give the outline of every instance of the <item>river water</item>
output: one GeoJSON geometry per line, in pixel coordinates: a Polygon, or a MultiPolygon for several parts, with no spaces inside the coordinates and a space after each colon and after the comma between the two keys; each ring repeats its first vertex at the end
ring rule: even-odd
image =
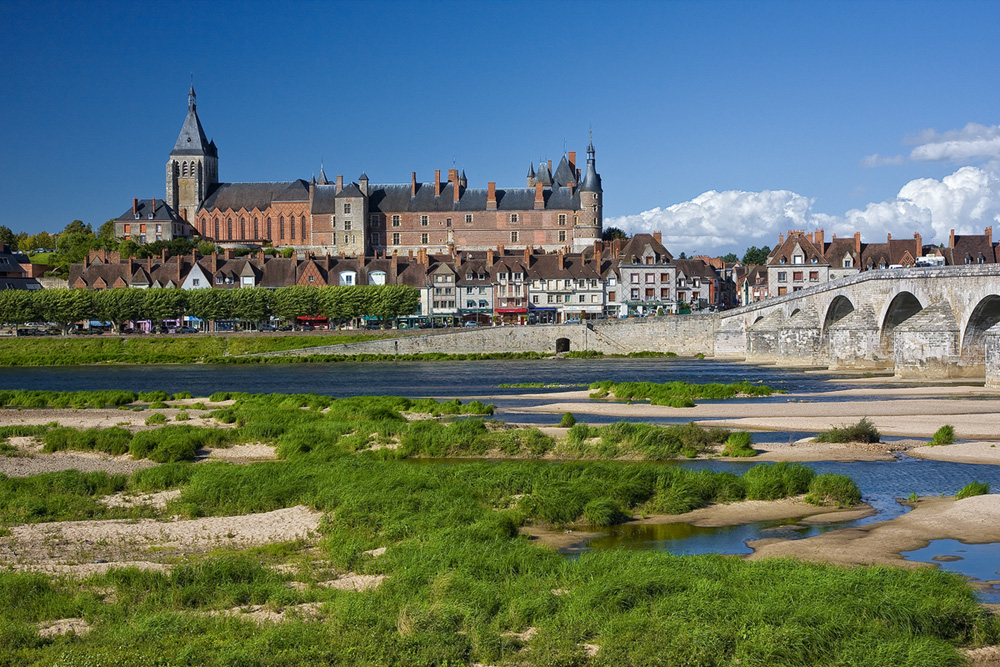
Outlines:
{"type": "MultiPolygon", "coordinates": [[[[598,380],[664,382],[680,380],[693,383],[755,381],[794,393],[824,393],[853,386],[830,374],[713,360],[661,359],[557,359],[535,360],[229,365],[85,366],[73,367],[0,368],[0,388],[72,391],[109,389],[188,391],[199,397],[218,391],[314,393],[336,396],[379,395],[488,398],[498,407],[496,418],[542,424],[556,424],[560,415],[508,413],[533,402],[518,398],[523,393],[542,394],[566,390],[562,388],[539,389],[501,388],[497,385],[540,382],[567,385],[585,385],[598,380]]],[[[795,521],[765,522],[726,528],[701,529],[686,524],[618,527],[589,544],[589,548],[655,548],[679,554],[716,553],[749,553],[748,540],[778,536],[800,539],[830,529],[888,519],[908,511],[895,500],[911,495],[952,495],[970,481],[988,482],[993,490],[1000,490],[1000,466],[944,463],[901,456],[894,462],[821,462],[808,464],[819,473],[833,472],[850,475],[879,514],[868,519],[826,526],[802,525],[795,521]]],[[[694,461],[686,462],[650,463],[742,473],[752,462],[694,461]]],[[[784,432],[754,435],[757,441],[781,441],[809,434],[784,432]]],[[[953,544],[909,556],[924,561],[953,549],[953,544]]],[[[977,555],[984,552],[1000,564],[1000,544],[977,548],[977,555]]],[[[789,397],[777,395],[759,400],[762,406],[786,403],[789,397]]],[[[618,420],[587,415],[588,424],[618,420]]],[[[953,561],[947,567],[962,572],[962,561],[953,561]]],[[[827,401],[847,400],[819,395],[812,400],[827,401]]],[[[964,574],[982,576],[982,567],[964,574]]],[[[643,421],[669,422],[674,420],[658,418],[643,421]]]]}

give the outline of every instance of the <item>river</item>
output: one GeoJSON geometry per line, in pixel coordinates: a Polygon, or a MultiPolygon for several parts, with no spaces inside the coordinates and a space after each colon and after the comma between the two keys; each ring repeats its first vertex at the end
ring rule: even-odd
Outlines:
{"type": "MultiPolygon", "coordinates": [[[[506,411],[540,401],[517,398],[523,393],[542,394],[566,390],[558,388],[502,388],[498,385],[541,382],[565,385],[585,385],[598,380],[707,383],[714,382],[759,381],[791,393],[817,393],[813,400],[845,400],[821,394],[853,386],[831,374],[713,360],[658,359],[572,359],[359,363],[343,362],[314,364],[103,366],[0,368],[0,388],[72,391],[110,389],[188,391],[198,397],[221,391],[316,393],[335,396],[384,395],[483,398],[498,405],[497,417],[504,420],[506,411]]],[[[685,524],[619,527],[591,543],[591,548],[656,548],[680,554],[709,553],[749,553],[746,541],[770,536],[805,537],[824,530],[888,519],[908,511],[894,499],[911,495],[951,495],[971,480],[989,483],[994,490],[1000,489],[1000,466],[946,463],[900,456],[893,462],[809,463],[818,473],[832,472],[850,475],[858,484],[867,502],[879,510],[876,516],[855,522],[828,526],[805,526],[792,521],[749,524],[730,528],[701,529],[685,524]]],[[[753,462],[699,461],[668,463],[688,467],[741,472],[753,462]]],[[[511,421],[554,424],[560,415],[518,413],[505,416],[511,421]]],[[[757,440],[781,440],[806,434],[781,432],[757,435],[757,440]]],[[[758,400],[763,404],[781,404],[789,399],[783,395],[758,400]]],[[[927,558],[954,550],[954,545],[945,545],[928,553],[927,558]]],[[[618,420],[587,415],[587,422],[599,423],[618,420]]],[[[990,552],[1000,564],[1000,545],[992,545],[990,552]]],[[[962,572],[961,560],[948,565],[962,572]]]]}

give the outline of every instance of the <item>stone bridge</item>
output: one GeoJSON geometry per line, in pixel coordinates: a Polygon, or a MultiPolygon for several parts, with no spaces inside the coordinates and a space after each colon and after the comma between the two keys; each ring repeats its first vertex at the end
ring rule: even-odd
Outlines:
{"type": "Polygon", "coordinates": [[[824,366],[836,369],[888,369],[904,377],[986,377],[987,383],[1000,385],[1000,327],[993,328],[1000,320],[1000,264],[867,271],[719,314],[715,335],[714,353],[718,357],[740,358],[748,361],[824,366]]]}

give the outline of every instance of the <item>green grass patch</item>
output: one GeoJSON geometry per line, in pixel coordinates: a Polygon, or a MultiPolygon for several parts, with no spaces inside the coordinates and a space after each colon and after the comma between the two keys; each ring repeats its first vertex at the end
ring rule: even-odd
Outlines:
{"type": "Polygon", "coordinates": [[[855,482],[849,476],[836,474],[823,474],[815,477],[810,483],[805,500],[812,504],[823,506],[833,505],[839,508],[850,507],[861,502],[861,494],[855,482]]]}
{"type": "Polygon", "coordinates": [[[950,425],[943,425],[934,433],[932,442],[931,444],[936,446],[953,444],[954,440],[954,428],[950,425]]]}
{"type": "Polygon", "coordinates": [[[591,398],[600,399],[611,397],[619,401],[649,401],[651,405],[663,405],[673,407],[693,407],[695,398],[713,400],[729,399],[739,396],[767,396],[780,391],[765,385],[745,381],[729,384],[714,383],[704,384],[697,384],[682,382],[672,382],[659,384],[648,382],[629,382],[619,383],[611,381],[601,381],[590,384],[591,398]]]}
{"type": "Polygon", "coordinates": [[[989,494],[990,487],[988,483],[982,483],[973,481],[962,488],[955,496],[956,499],[963,499],[969,497],[989,494]]]}
{"type": "Polygon", "coordinates": [[[753,441],[752,436],[749,432],[736,432],[729,435],[724,442],[722,454],[729,457],[752,457],[757,456],[758,452],[752,445],[753,441]]]}
{"type": "Polygon", "coordinates": [[[852,442],[865,443],[876,443],[880,441],[880,433],[869,418],[865,417],[853,425],[842,425],[838,427],[833,427],[828,431],[818,434],[815,438],[815,442],[832,443],[848,443],[852,442]]]}
{"type": "Polygon", "coordinates": [[[713,451],[730,437],[731,432],[725,429],[706,429],[695,424],[661,426],[652,424],[619,422],[599,427],[592,427],[580,422],[569,429],[566,440],[560,443],[556,450],[559,455],[575,458],[596,458],[600,459],[631,458],[650,460],[662,460],[683,457],[693,457],[713,451]]]}

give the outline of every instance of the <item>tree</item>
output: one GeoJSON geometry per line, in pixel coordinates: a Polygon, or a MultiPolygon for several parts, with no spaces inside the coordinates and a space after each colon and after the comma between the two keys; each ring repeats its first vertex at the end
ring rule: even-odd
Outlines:
{"type": "Polygon", "coordinates": [[[265,288],[254,287],[230,290],[226,291],[231,298],[233,305],[233,314],[235,319],[256,322],[266,321],[271,317],[273,292],[265,288]]]}
{"type": "Polygon", "coordinates": [[[275,315],[282,319],[291,321],[301,316],[315,316],[320,313],[318,294],[320,290],[315,287],[294,285],[278,288],[274,293],[273,308],[275,315]]]}
{"type": "Polygon", "coordinates": [[[115,223],[115,219],[111,219],[101,225],[96,235],[96,239],[100,247],[108,251],[112,251],[117,247],[118,243],[115,237],[115,232],[114,227],[115,223]]]}
{"type": "Polygon", "coordinates": [[[677,259],[679,259],[683,260],[688,259],[686,252],[682,251],[677,259]]]}
{"type": "Polygon", "coordinates": [[[5,244],[9,246],[14,247],[16,243],[16,236],[9,227],[0,224],[0,245],[5,244]]]}
{"type": "Polygon", "coordinates": [[[758,248],[755,246],[751,246],[745,253],[742,260],[742,265],[762,265],[766,263],[768,255],[770,254],[771,250],[769,246],[763,246],[762,248],[758,248]]]}
{"type": "Polygon", "coordinates": [[[728,263],[736,263],[738,260],[737,254],[730,252],[721,258],[723,262],[728,263]]]}
{"type": "Polygon", "coordinates": [[[58,324],[66,336],[73,324],[81,320],[89,319],[94,310],[92,293],[86,290],[70,289],[45,289],[33,293],[39,316],[44,321],[58,324]]]}
{"type": "Polygon", "coordinates": [[[115,333],[120,333],[125,322],[140,320],[143,316],[144,295],[142,290],[126,288],[98,290],[93,293],[94,314],[97,320],[111,323],[115,333]]]}
{"type": "Polygon", "coordinates": [[[33,297],[34,293],[26,290],[0,290],[0,324],[14,325],[16,331],[17,325],[34,321],[38,318],[33,297]]]}
{"type": "Polygon", "coordinates": [[[183,315],[187,305],[186,293],[178,288],[150,288],[143,291],[143,311],[146,319],[158,324],[165,320],[178,319],[183,315]]]}
{"type": "Polygon", "coordinates": [[[368,314],[377,317],[383,322],[413,313],[418,309],[420,298],[419,291],[412,287],[404,285],[386,285],[373,288],[375,291],[368,314]]]}
{"type": "Polygon", "coordinates": [[[621,229],[616,227],[607,227],[602,234],[602,240],[607,241],[611,241],[617,239],[626,240],[630,237],[621,229]]]}
{"type": "Polygon", "coordinates": [[[63,231],[63,234],[82,234],[92,236],[94,234],[91,225],[84,223],[79,220],[74,220],[66,226],[63,231]]]}

